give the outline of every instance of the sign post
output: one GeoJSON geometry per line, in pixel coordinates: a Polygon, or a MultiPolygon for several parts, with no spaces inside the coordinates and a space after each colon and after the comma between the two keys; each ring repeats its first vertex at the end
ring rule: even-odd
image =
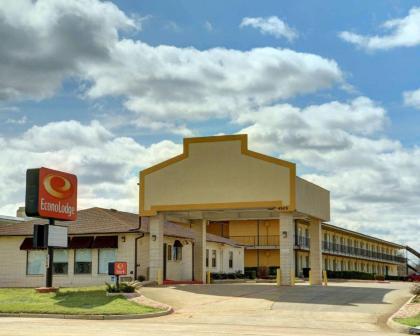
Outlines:
{"type": "Polygon", "coordinates": [[[111,262],[109,263],[108,264],[108,275],[111,275],[116,277],[116,288],[119,288],[119,279],[120,275],[127,275],[127,262],[111,262]]]}
{"type": "Polygon", "coordinates": [[[54,247],[67,247],[67,227],[55,226],[55,220],[68,221],[75,221],[77,218],[77,177],[71,174],[42,167],[35,169],[28,169],[26,173],[26,185],[25,212],[27,216],[43,218],[50,220],[48,225],[34,225],[33,247],[38,247],[47,248],[46,273],[46,288],[52,288],[53,278],[54,247]]]}

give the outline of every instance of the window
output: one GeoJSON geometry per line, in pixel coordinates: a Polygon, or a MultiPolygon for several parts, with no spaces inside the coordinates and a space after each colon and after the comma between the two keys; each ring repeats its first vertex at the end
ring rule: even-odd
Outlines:
{"type": "Polygon", "coordinates": [[[54,249],[53,252],[53,273],[56,274],[68,274],[68,250],[64,249],[54,249]]]}
{"type": "Polygon", "coordinates": [[[216,250],[212,250],[212,266],[213,268],[216,267],[217,263],[217,259],[216,258],[217,254],[215,253],[217,253],[216,250]]]}
{"type": "Polygon", "coordinates": [[[206,267],[209,267],[209,249],[206,249],[206,267]]]}
{"type": "Polygon", "coordinates": [[[167,260],[170,261],[172,260],[172,247],[173,246],[169,245],[167,247],[167,260]]]}
{"type": "Polygon", "coordinates": [[[29,250],[27,256],[27,274],[30,275],[41,275],[45,274],[45,270],[46,252],[41,250],[29,250]]]}
{"type": "Polygon", "coordinates": [[[173,260],[176,261],[181,261],[182,259],[182,249],[183,245],[182,244],[179,240],[175,240],[173,247],[173,260]]]}
{"type": "Polygon", "coordinates": [[[229,268],[233,268],[233,251],[229,251],[229,268]]]}
{"type": "Polygon", "coordinates": [[[306,268],[309,268],[310,267],[309,256],[305,256],[305,260],[306,268]]]}
{"type": "Polygon", "coordinates": [[[75,252],[75,256],[74,273],[77,274],[90,274],[92,270],[92,259],[91,250],[89,249],[76,249],[75,252]]]}
{"type": "Polygon", "coordinates": [[[116,253],[117,249],[112,249],[108,248],[106,249],[99,249],[98,256],[98,273],[101,274],[108,274],[108,264],[116,261],[116,253]]]}

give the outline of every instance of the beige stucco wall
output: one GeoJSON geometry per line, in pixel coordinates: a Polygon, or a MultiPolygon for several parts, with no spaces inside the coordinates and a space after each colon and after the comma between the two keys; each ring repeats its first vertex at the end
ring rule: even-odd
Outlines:
{"type": "Polygon", "coordinates": [[[204,204],[248,202],[267,202],[281,201],[284,206],[290,205],[291,198],[290,191],[290,179],[291,169],[241,153],[241,140],[234,141],[193,143],[189,144],[189,156],[181,161],[176,162],[156,171],[146,174],[144,180],[144,210],[150,210],[152,206],[191,204],[204,204]]]}
{"type": "MultiPolygon", "coordinates": [[[[15,236],[11,237],[2,236],[0,239],[0,287],[37,287],[45,285],[45,275],[26,275],[26,269],[27,251],[20,250],[20,246],[24,238],[15,236]]],[[[102,285],[106,282],[110,282],[111,278],[106,274],[98,274],[98,249],[92,249],[92,274],[74,274],[74,249],[68,249],[68,275],[54,275],[53,282],[54,286],[68,287],[77,286],[102,285]]],[[[117,261],[126,261],[128,264],[128,276],[133,276],[134,266],[134,240],[137,235],[131,234],[120,234],[118,237],[117,261]],[[123,235],[126,239],[123,243],[123,235]]]]}
{"type": "Polygon", "coordinates": [[[325,221],[330,221],[330,194],[328,190],[324,189],[319,186],[314,184],[299,177],[296,177],[296,209],[300,212],[325,221]]]}
{"type": "MultiPolygon", "coordinates": [[[[0,239],[0,287],[39,287],[45,284],[45,275],[26,275],[26,269],[27,251],[20,250],[20,246],[25,237],[8,237],[2,236],[0,239]]],[[[74,250],[70,249],[68,252],[68,275],[54,275],[53,286],[70,287],[97,285],[101,285],[106,282],[110,282],[111,278],[106,274],[98,274],[98,249],[92,249],[92,274],[74,274],[74,250]]],[[[173,246],[175,240],[179,239],[183,245],[182,257],[182,261],[167,261],[167,279],[174,280],[192,280],[192,240],[164,236],[164,242],[173,246]]],[[[120,234],[118,237],[117,261],[126,261],[128,264],[128,276],[134,277],[134,250],[135,238],[140,235],[134,234],[120,234]],[[121,238],[125,236],[125,242],[121,238]]],[[[243,271],[244,255],[242,247],[235,248],[229,245],[214,243],[209,243],[212,248],[217,248],[218,254],[218,265],[220,266],[220,258],[223,254],[223,266],[213,271],[220,271],[224,268],[225,272],[231,271],[228,267],[228,259],[230,250],[234,251],[234,271],[243,271]]],[[[138,240],[138,275],[148,276],[149,248],[149,238],[147,233],[144,237],[138,240]]]]}
{"type": "Polygon", "coordinates": [[[231,273],[240,272],[244,273],[244,251],[243,247],[236,247],[220,243],[212,242],[208,242],[206,247],[209,252],[209,261],[207,271],[214,272],[231,273]],[[212,250],[216,250],[216,267],[212,267],[212,250]],[[231,250],[233,253],[233,267],[229,269],[229,253],[231,250]]]}
{"type": "Polygon", "coordinates": [[[192,241],[178,238],[169,237],[165,237],[165,243],[172,246],[177,239],[183,244],[182,251],[182,260],[178,261],[173,260],[167,260],[167,280],[174,280],[178,281],[185,280],[192,280],[192,241]]]}

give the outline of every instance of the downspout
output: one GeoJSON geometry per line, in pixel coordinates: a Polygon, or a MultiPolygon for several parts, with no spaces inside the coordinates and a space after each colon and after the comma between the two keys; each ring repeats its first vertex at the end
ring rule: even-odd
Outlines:
{"type": "MultiPolygon", "coordinates": [[[[144,237],[145,236],[144,232],[141,232],[138,237],[135,238],[134,255],[134,280],[137,280],[138,271],[137,270],[140,265],[138,265],[138,240],[144,237]]],[[[140,230],[141,226],[141,217],[139,217],[139,224],[137,230],[140,230]]]]}
{"type": "Polygon", "coordinates": [[[142,231],[139,236],[135,238],[134,258],[134,262],[135,266],[134,271],[134,280],[137,280],[137,274],[138,274],[137,270],[140,265],[138,263],[138,256],[137,258],[138,252],[138,240],[144,237],[145,235],[142,231]]]}

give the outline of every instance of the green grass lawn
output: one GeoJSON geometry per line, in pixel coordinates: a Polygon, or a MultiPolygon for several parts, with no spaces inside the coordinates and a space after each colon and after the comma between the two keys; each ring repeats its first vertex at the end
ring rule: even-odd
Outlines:
{"type": "Polygon", "coordinates": [[[406,318],[399,318],[395,319],[396,322],[413,327],[420,326],[420,314],[417,315],[417,316],[406,318]]]}
{"type": "Polygon", "coordinates": [[[143,306],[127,300],[124,296],[119,296],[107,297],[105,294],[105,287],[87,287],[83,288],[66,288],[60,289],[58,293],[39,294],[33,289],[12,288],[0,289],[0,313],[43,313],[66,314],[118,314],[140,314],[159,311],[159,309],[143,306]]]}

